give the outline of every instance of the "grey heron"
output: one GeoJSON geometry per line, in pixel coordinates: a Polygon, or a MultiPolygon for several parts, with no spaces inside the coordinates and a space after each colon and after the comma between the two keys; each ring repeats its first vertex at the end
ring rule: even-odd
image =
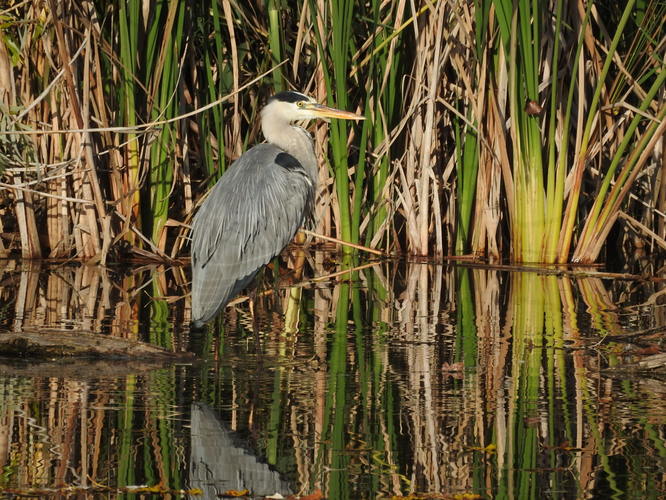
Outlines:
{"type": "Polygon", "coordinates": [[[261,112],[261,128],[267,143],[258,144],[248,150],[229,167],[212,189],[194,217],[191,236],[192,274],[192,323],[196,329],[214,318],[219,311],[243,289],[247,287],[261,268],[282,251],[303,225],[311,225],[318,177],[317,161],[310,133],[294,123],[317,118],[363,119],[363,116],[326,106],[299,92],[285,91],[272,95],[261,112]]]}

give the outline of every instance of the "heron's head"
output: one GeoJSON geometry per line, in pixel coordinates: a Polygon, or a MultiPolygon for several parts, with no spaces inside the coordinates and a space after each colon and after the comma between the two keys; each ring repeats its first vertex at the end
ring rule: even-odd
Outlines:
{"type": "Polygon", "coordinates": [[[315,119],[324,119],[333,118],[353,120],[361,120],[365,118],[364,116],[326,106],[318,103],[312,98],[301,93],[293,91],[284,91],[276,94],[271,97],[262,111],[262,119],[278,122],[291,122],[315,119]]]}

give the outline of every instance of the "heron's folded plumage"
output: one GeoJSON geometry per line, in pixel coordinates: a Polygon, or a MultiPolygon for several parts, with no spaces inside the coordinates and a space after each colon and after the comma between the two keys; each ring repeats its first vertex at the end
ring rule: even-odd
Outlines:
{"type": "Polygon", "coordinates": [[[194,218],[192,232],[192,316],[194,322],[202,323],[209,320],[236,295],[250,283],[260,268],[281,252],[311,215],[314,200],[315,188],[304,167],[292,156],[272,144],[260,144],[252,148],[231,165],[209,194],[194,218]]]}

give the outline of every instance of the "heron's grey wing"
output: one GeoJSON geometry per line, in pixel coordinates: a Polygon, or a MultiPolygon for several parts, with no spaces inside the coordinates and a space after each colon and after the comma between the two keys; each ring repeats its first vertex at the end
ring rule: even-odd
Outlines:
{"type": "Polygon", "coordinates": [[[209,320],[237,294],[251,282],[259,269],[277,255],[291,241],[301,225],[311,216],[315,188],[303,167],[294,157],[269,144],[261,144],[252,148],[232,164],[215,186],[200,208],[193,221],[192,236],[192,314],[194,322],[200,324],[209,320]]]}

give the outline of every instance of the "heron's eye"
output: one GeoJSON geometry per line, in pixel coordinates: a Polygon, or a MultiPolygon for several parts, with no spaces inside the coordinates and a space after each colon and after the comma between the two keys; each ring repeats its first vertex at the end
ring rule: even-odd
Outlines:
{"type": "Polygon", "coordinates": [[[302,108],[304,105],[304,101],[299,101],[295,104],[297,104],[297,107],[302,108]]]}

